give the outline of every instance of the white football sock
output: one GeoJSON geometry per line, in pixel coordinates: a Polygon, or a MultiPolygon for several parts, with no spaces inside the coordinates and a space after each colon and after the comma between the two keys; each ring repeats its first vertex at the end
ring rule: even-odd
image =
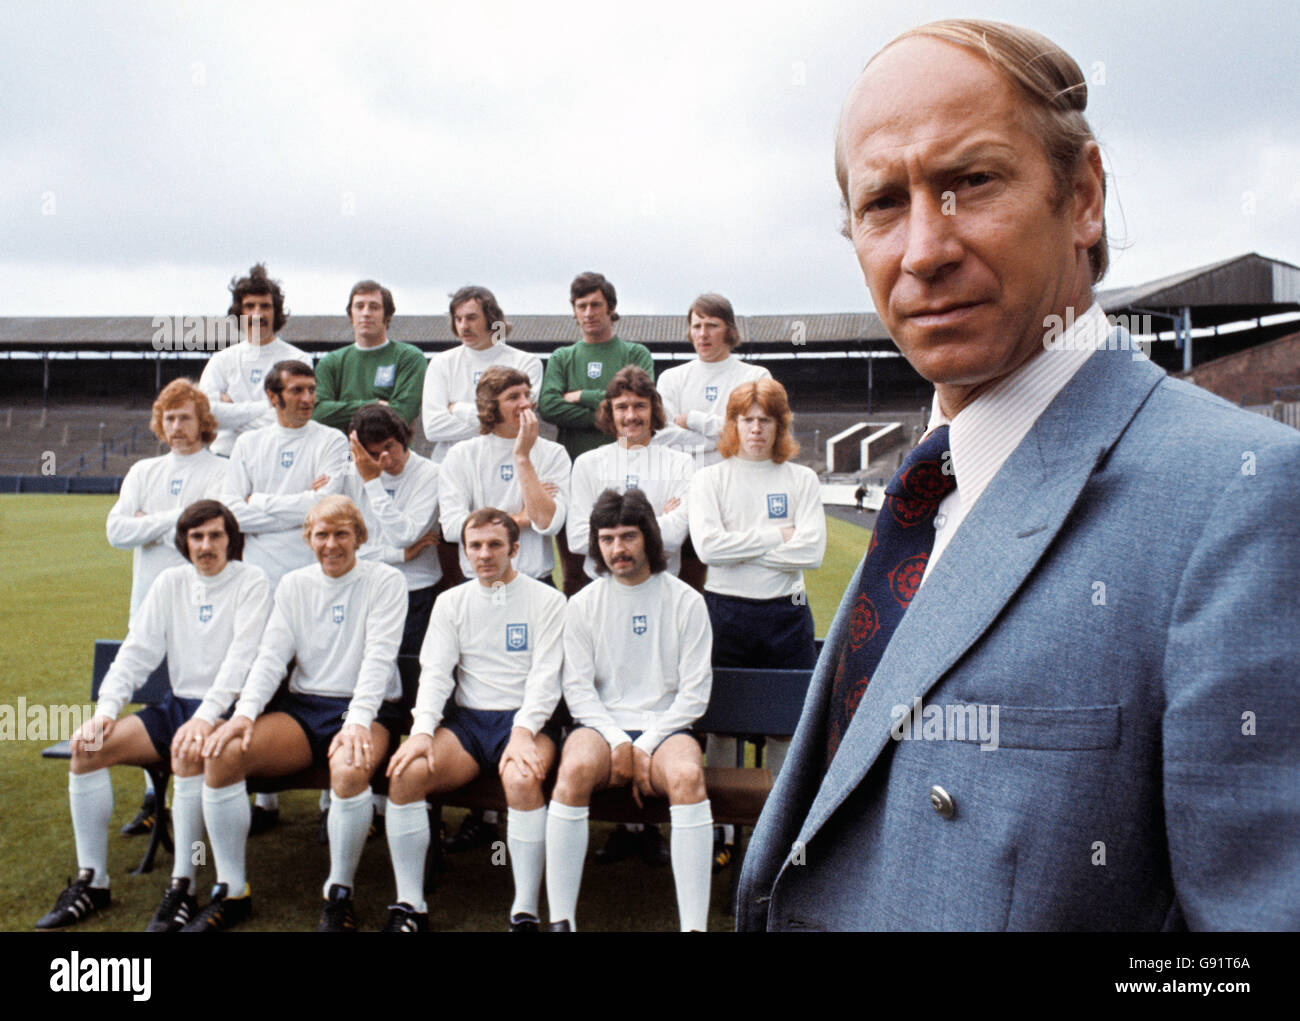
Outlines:
{"type": "Polygon", "coordinates": [[[331,799],[331,792],[329,788],[327,788],[321,791],[319,799],[319,809],[323,814],[330,807],[331,799]]]}
{"type": "Polygon", "coordinates": [[[78,867],[95,870],[92,887],[106,889],[110,886],[107,866],[108,829],[113,812],[113,792],[107,767],[81,774],[69,773],[69,800],[73,825],[78,867]]]}
{"type": "Polygon", "coordinates": [[[576,907],[588,843],[588,806],[567,806],[553,798],[550,802],[546,819],[545,867],[549,918],[551,922],[568,920],[576,932],[576,907]]]}
{"type": "Polygon", "coordinates": [[[337,884],[350,888],[354,887],[355,874],[367,837],[372,814],[371,791],[367,788],[353,797],[341,797],[331,790],[331,802],[327,826],[329,838],[331,868],[323,889],[323,896],[327,898],[330,885],[337,884]]]}
{"type": "Polygon", "coordinates": [[[174,860],[172,878],[188,878],[192,885],[198,873],[194,855],[203,838],[203,807],[202,803],[203,775],[199,774],[188,777],[174,777],[172,805],[172,820],[174,831],[174,860]]]}
{"type": "Polygon", "coordinates": [[[384,816],[386,812],[386,808],[388,801],[387,796],[376,793],[371,797],[375,816],[384,816]]]}
{"type": "Polygon", "coordinates": [[[145,795],[147,796],[155,793],[155,789],[152,774],[147,770],[143,770],[145,783],[145,795]]]}
{"type": "Polygon", "coordinates": [[[712,869],[712,826],[711,803],[707,799],[698,803],[670,806],[671,827],[670,853],[679,909],[681,931],[706,931],[707,925],[712,869]]]}
{"type": "Polygon", "coordinates": [[[396,900],[410,905],[419,914],[428,910],[423,894],[426,858],[431,838],[426,802],[421,799],[402,805],[389,801],[386,819],[386,836],[396,883],[396,900]]]}
{"type": "Polygon", "coordinates": [[[251,809],[247,796],[246,782],[242,780],[216,789],[204,784],[201,795],[203,818],[211,843],[218,883],[227,883],[229,896],[236,898],[242,896],[245,885],[245,853],[251,818],[251,809]]]}
{"type": "Polygon", "coordinates": [[[519,810],[511,807],[507,811],[507,841],[515,887],[514,900],[511,907],[511,916],[526,914],[539,917],[538,902],[545,861],[547,815],[545,807],[532,810],[519,810]]]}
{"type": "Polygon", "coordinates": [[[255,802],[256,806],[268,811],[275,811],[279,809],[279,801],[278,794],[274,793],[260,793],[255,796],[255,802]]]}

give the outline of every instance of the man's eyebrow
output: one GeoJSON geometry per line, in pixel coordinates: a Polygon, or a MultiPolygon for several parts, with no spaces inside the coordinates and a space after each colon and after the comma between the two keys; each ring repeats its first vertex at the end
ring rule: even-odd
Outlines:
{"type": "MultiPolygon", "coordinates": [[[[986,160],[1005,165],[1014,165],[1024,157],[1015,147],[999,142],[990,140],[971,143],[926,159],[926,176],[943,178],[964,169],[975,163],[986,160]]],[[[892,159],[881,161],[876,169],[866,168],[855,180],[852,190],[856,192],[871,192],[888,188],[898,177],[898,161],[892,159]]]]}

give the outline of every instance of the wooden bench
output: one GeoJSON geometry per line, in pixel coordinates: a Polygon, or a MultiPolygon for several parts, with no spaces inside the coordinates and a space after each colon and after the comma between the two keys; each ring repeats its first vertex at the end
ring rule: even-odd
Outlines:
{"type": "MultiPolygon", "coordinates": [[[[737,764],[705,766],[705,780],[715,823],[737,827],[736,856],[733,865],[733,891],[744,853],[744,829],[755,824],[773,784],[772,774],[763,766],[745,767],[743,761],[745,742],[754,743],[759,761],[765,736],[789,737],[795,731],[812,671],[715,668],[709,707],[692,729],[695,734],[718,734],[737,738],[737,764]]],[[[670,819],[666,798],[645,798],[643,808],[637,808],[629,787],[598,792],[591,801],[590,818],[597,821],[621,823],[665,823],[670,819]]],[[[484,772],[469,784],[453,792],[430,798],[436,835],[443,806],[506,812],[505,794],[496,772],[484,772]]],[[[132,874],[151,872],[159,845],[173,853],[165,795],[170,772],[169,760],[147,768],[159,793],[157,823],[152,829],[144,856],[132,874]]],[[[296,774],[272,778],[251,778],[246,782],[251,793],[328,788],[328,767],[314,766],[296,774]]],[[[120,640],[95,640],[91,696],[94,700],[120,645],[120,640]]],[[[165,661],[132,696],[133,705],[159,702],[169,690],[165,661]]],[[[419,678],[418,656],[398,657],[405,709],[413,706],[419,678]]],[[[439,869],[440,842],[433,840],[426,883],[431,889],[439,869]]],[[[381,794],[387,790],[386,759],[377,765],[371,787],[381,794]]],[[[46,758],[71,758],[67,741],[42,750],[46,758]]],[[[553,773],[544,787],[548,798],[555,779],[553,773]]],[[[562,703],[558,714],[565,715],[562,703]]]]}

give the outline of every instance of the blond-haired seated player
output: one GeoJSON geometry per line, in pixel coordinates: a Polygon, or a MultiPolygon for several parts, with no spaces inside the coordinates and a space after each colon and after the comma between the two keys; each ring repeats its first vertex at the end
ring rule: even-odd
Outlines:
{"type": "Polygon", "coordinates": [[[371,775],[403,725],[396,702],[401,692],[396,659],[408,603],[403,575],[390,565],[357,558],[357,549],[368,537],[360,511],[348,498],[332,494],[308,510],[302,532],[318,563],[286,574],[280,583],[259,653],[229,721],[207,740],[203,809],[219,879],[210,904],[184,932],[225,929],[251,914],[251,898],[245,875],[245,847],[250,817],[245,778],[286,776],[328,762],[332,802],[329,815],[330,870],[319,932],[355,930],[351,896],[354,876],[371,820],[371,775]],[[273,699],[290,659],[294,661],[287,692],[273,699]]]}

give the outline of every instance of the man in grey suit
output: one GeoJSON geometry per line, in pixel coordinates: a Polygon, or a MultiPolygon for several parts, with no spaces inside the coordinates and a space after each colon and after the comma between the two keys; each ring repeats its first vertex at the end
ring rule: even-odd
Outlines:
{"type": "Polygon", "coordinates": [[[1166,376],[1105,321],[1091,294],[1105,269],[1104,171],[1084,115],[1087,88],[1076,62],[1036,32],[987,22],[947,21],[907,31],[872,58],[846,99],[837,140],[837,168],[852,241],[877,310],[903,354],[937,389],[929,436],[938,442],[929,475],[898,479],[898,505],[849,587],[826,640],[788,758],[756,829],[741,877],[739,929],[1300,929],[1300,602],[1293,591],[1300,574],[1300,434],[1166,376]],[[921,552],[893,541],[930,529],[934,548],[921,552]],[[892,635],[871,598],[896,597],[892,635]],[[883,651],[864,670],[864,649],[883,637],[883,651]]]}

